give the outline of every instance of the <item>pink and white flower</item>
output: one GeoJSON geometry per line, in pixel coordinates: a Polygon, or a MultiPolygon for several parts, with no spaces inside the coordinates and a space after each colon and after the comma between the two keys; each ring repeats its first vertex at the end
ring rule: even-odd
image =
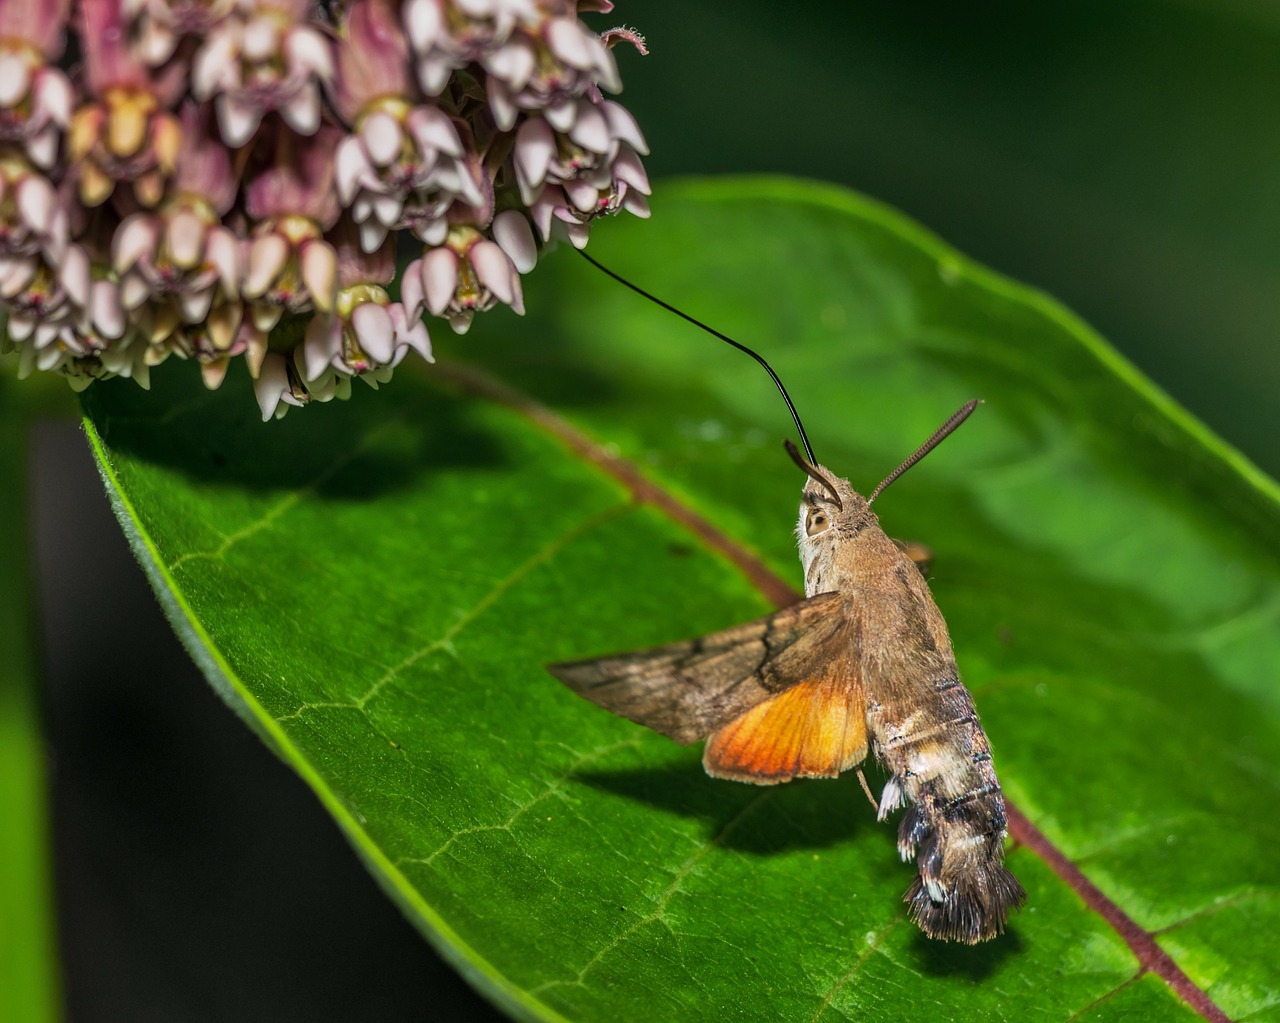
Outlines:
{"type": "Polygon", "coordinates": [[[309,0],[240,0],[236,14],[219,23],[194,57],[192,68],[192,92],[197,100],[215,102],[221,134],[229,147],[238,148],[250,141],[266,113],[275,112],[298,134],[313,135],[321,124],[321,88],[333,80],[334,63],[329,40],[317,27],[308,22],[309,0]]]}
{"type": "Polygon", "coordinates": [[[622,88],[613,54],[601,39],[574,16],[547,17],[530,30],[516,33],[499,49],[480,60],[487,73],[487,90],[492,115],[499,128],[505,132],[513,129],[521,112],[542,114],[557,131],[567,132],[573,125],[579,109],[576,101],[583,96],[598,98],[598,86],[615,93],[622,88]]]}
{"type": "Polygon", "coordinates": [[[535,25],[543,17],[535,0],[408,0],[403,7],[403,25],[414,55],[418,80],[427,96],[440,95],[454,72],[495,52],[508,40],[517,25],[535,25]]]}
{"type": "Polygon", "coordinates": [[[200,40],[206,37],[237,8],[237,0],[123,0],[123,9],[129,21],[134,50],[140,60],[151,66],[160,66],[172,57],[182,39],[200,40]]]}
{"type": "Polygon", "coordinates": [[[577,109],[571,129],[558,133],[547,119],[530,117],[517,130],[514,159],[520,194],[545,242],[551,239],[554,226],[559,225],[578,249],[586,246],[591,220],[625,209],[642,218],[649,215],[647,198],[651,190],[640,156],[649,149],[633,117],[618,103],[606,100],[597,104],[583,98],[576,101],[577,109]]]}
{"type": "Polygon", "coordinates": [[[394,251],[389,243],[369,254],[360,248],[356,227],[348,220],[343,220],[329,236],[338,256],[338,276],[340,287],[331,315],[312,317],[296,363],[308,390],[326,389],[330,376],[359,376],[373,387],[390,379],[393,370],[412,349],[428,362],[434,361],[428,332],[420,317],[411,318],[401,303],[392,301],[384,286],[393,280],[395,271],[394,251]]]}
{"type": "Polygon", "coordinates": [[[65,27],[69,5],[67,0],[13,0],[0,4],[0,142],[21,146],[32,163],[46,171],[52,168],[57,157],[61,139],[69,125],[75,101],[73,88],[67,76],[53,64],[63,54],[65,27]]]}
{"type": "Polygon", "coordinates": [[[402,299],[410,318],[417,319],[424,309],[433,315],[447,318],[456,334],[467,333],[475,313],[486,311],[499,303],[507,304],[523,316],[524,308],[519,273],[513,260],[496,242],[483,236],[474,227],[453,228],[444,245],[428,249],[404,271],[401,286],[402,299]]]}

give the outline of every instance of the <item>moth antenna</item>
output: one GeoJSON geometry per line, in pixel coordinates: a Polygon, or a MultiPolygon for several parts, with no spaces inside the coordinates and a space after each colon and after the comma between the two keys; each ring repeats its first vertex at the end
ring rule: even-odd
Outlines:
{"type": "Polygon", "coordinates": [[[869,507],[882,492],[908,470],[922,459],[969,417],[980,403],[981,399],[972,399],[949,417],[920,448],[909,457],[883,481],[877,486],[868,499],[867,503],[869,507]]]}
{"type": "Polygon", "coordinates": [[[796,447],[790,440],[785,440],[784,446],[791,458],[806,474],[819,483],[829,492],[838,509],[843,510],[843,506],[840,497],[833,484],[817,467],[805,460],[796,447]]]}
{"type": "Polygon", "coordinates": [[[792,417],[809,462],[816,464],[806,432],[794,404],[780,378],[763,357],[753,350],[650,293],[605,266],[580,249],[579,254],[592,265],[611,278],[665,310],[674,314],[751,357],[764,369],[777,387],[792,417]]]}

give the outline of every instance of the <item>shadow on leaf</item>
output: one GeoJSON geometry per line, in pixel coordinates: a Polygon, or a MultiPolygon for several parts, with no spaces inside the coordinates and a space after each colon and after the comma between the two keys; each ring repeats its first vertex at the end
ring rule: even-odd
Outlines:
{"type": "Polygon", "coordinates": [[[243,367],[237,366],[222,390],[207,392],[190,366],[165,366],[153,373],[153,389],[145,391],[125,379],[99,383],[84,393],[84,408],[112,449],[150,463],[168,466],[201,483],[257,490],[311,490],[323,497],[347,500],[369,500],[445,470],[500,468],[510,462],[480,421],[473,399],[451,395],[429,385],[420,373],[405,371],[376,395],[357,383],[350,401],[333,401],[325,407],[293,409],[282,421],[261,423],[243,367]]]}
{"type": "Polygon", "coordinates": [[[1009,959],[1024,953],[1025,943],[1015,928],[994,939],[977,945],[968,945],[934,940],[917,931],[910,940],[910,948],[916,964],[922,971],[936,977],[961,977],[973,983],[984,981],[1009,959]]]}
{"type": "MultiPolygon", "coordinates": [[[[836,781],[804,780],[767,788],[737,784],[708,777],[698,762],[689,762],[646,771],[585,772],[576,779],[598,790],[609,792],[679,816],[695,817],[706,823],[709,840],[719,847],[762,858],[802,850],[822,850],[855,840],[864,832],[874,829],[874,816],[857,786],[850,776],[836,781]]],[[[886,832],[886,841],[891,847],[893,832],[886,832]]]]}

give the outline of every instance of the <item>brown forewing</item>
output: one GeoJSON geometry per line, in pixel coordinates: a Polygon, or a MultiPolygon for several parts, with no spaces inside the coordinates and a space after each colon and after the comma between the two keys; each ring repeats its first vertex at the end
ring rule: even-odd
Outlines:
{"type": "Polygon", "coordinates": [[[826,679],[831,660],[846,631],[847,614],[841,594],[825,592],[759,619],[693,640],[603,658],[553,664],[547,669],[577,693],[609,710],[685,744],[701,739],[796,685],[826,679]]]}

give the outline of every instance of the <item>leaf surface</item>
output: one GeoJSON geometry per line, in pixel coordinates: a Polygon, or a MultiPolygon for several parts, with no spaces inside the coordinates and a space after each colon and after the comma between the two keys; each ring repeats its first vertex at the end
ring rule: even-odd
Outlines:
{"type": "MultiPolygon", "coordinates": [[[[543,673],[543,663],[688,638],[769,610],[760,583],[770,572],[801,585],[791,532],[801,480],[778,443],[791,430],[776,392],[754,364],[614,285],[566,250],[547,258],[527,287],[528,319],[492,315],[464,340],[435,331],[439,366],[348,402],[258,425],[241,379],[208,396],[185,366],[163,374],[150,395],[116,382],[87,392],[91,435],[120,517],[180,633],[220,693],[314,789],[390,893],[473,982],[514,1015],[530,1019],[996,1019],[1180,1019],[1196,1015],[1140,963],[1120,933],[1029,847],[1009,856],[1031,899],[1005,938],[974,949],[931,944],[907,924],[899,896],[911,875],[850,777],[760,790],[705,778],[697,755],[582,702],[543,673]],[[718,538],[746,552],[747,573],[714,545],[718,538]],[[662,503],[676,502],[706,528],[673,519],[662,503]]],[[[667,185],[649,223],[602,227],[591,252],[638,283],[767,354],[805,414],[818,458],[868,491],[967,397],[985,398],[980,414],[876,503],[886,529],[934,548],[933,584],[1011,799],[1048,841],[1231,1018],[1280,1019],[1277,973],[1257,935],[1279,930],[1276,803],[1280,793],[1280,559],[1276,486],[1175,408],[1062,308],[971,263],[899,216],[842,191],[805,183],[756,179],[667,185]]]]}

